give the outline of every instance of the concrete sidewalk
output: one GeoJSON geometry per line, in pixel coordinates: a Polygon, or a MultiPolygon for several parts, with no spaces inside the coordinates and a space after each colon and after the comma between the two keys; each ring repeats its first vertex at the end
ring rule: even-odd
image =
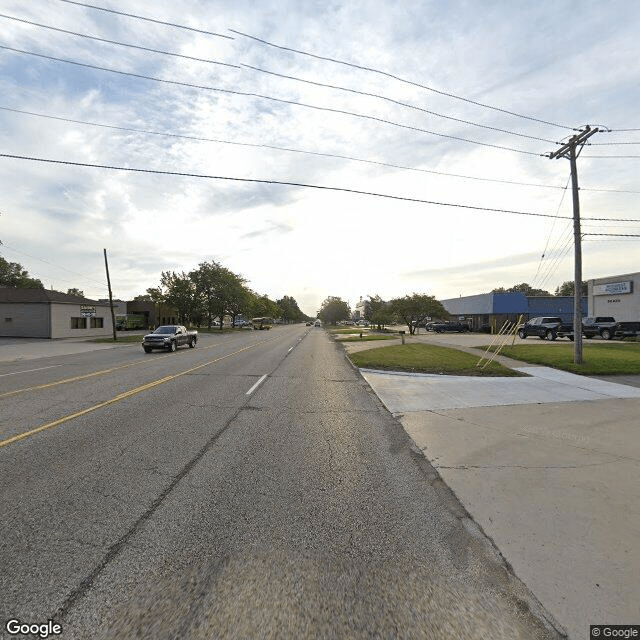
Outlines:
{"type": "Polygon", "coordinates": [[[640,388],[588,378],[544,367],[523,366],[516,367],[531,377],[509,378],[487,378],[362,371],[364,377],[391,412],[397,416],[408,433],[486,534],[493,540],[517,574],[574,640],[589,637],[589,624],[637,624],[640,618],[640,511],[637,500],[640,483],[640,388]]]}
{"type": "MultiPolygon", "coordinates": [[[[126,346],[130,346],[131,343],[97,343],[90,339],[78,339],[74,338],[53,340],[49,339],[23,338],[10,338],[0,337],[0,362],[16,362],[47,357],[60,356],[110,349],[126,346]]],[[[129,331],[127,335],[132,335],[129,331]]]]}

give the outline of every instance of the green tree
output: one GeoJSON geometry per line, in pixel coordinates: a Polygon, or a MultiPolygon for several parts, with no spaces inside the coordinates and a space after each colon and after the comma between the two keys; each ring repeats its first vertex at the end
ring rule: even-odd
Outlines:
{"type": "Polygon", "coordinates": [[[223,329],[224,316],[228,313],[235,316],[248,306],[244,291],[245,279],[215,261],[200,263],[197,269],[188,274],[194,286],[197,299],[207,320],[207,327],[211,327],[214,319],[217,317],[219,321],[219,328],[223,329]]]}
{"type": "Polygon", "coordinates": [[[69,288],[67,291],[67,295],[72,295],[80,297],[84,297],[84,291],[77,288],[69,288]]]}
{"type": "Polygon", "coordinates": [[[13,262],[9,262],[0,256],[0,287],[15,288],[44,289],[44,285],[39,279],[31,278],[25,268],[18,263],[13,262]]]}
{"type": "MultiPolygon", "coordinates": [[[[555,289],[555,296],[573,296],[575,289],[575,281],[565,281],[555,289]]],[[[582,283],[582,291],[581,295],[585,297],[588,295],[588,284],[585,280],[582,283]]]]}
{"type": "Polygon", "coordinates": [[[197,306],[195,287],[188,274],[183,272],[179,274],[167,271],[162,273],[161,278],[161,286],[165,288],[162,294],[162,301],[176,310],[180,322],[184,324],[189,324],[192,322],[197,306]]]}
{"type": "Polygon", "coordinates": [[[249,290],[245,285],[245,280],[236,274],[232,274],[233,277],[229,279],[228,286],[226,293],[226,311],[230,316],[234,327],[237,316],[241,314],[248,314],[250,310],[251,294],[249,290]]]}
{"type": "Polygon", "coordinates": [[[496,288],[492,290],[492,293],[513,293],[518,292],[522,293],[526,296],[532,297],[549,296],[553,295],[548,291],[534,288],[527,283],[522,283],[505,289],[504,287],[496,288]]]}
{"type": "Polygon", "coordinates": [[[326,324],[337,324],[338,321],[347,319],[352,315],[348,303],[344,301],[339,297],[334,296],[330,296],[326,298],[317,314],[320,319],[326,324]]]}
{"type": "Polygon", "coordinates": [[[441,303],[432,296],[414,293],[413,295],[391,300],[391,309],[395,316],[407,326],[410,334],[414,334],[416,326],[425,321],[427,317],[448,318],[449,314],[445,309],[441,303]]]}
{"type": "Polygon", "coordinates": [[[371,324],[376,326],[379,330],[393,321],[393,311],[390,303],[386,302],[378,295],[374,296],[369,296],[368,302],[365,306],[365,319],[371,324]]]}
{"type": "Polygon", "coordinates": [[[282,299],[275,301],[280,310],[280,315],[284,323],[295,322],[299,322],[305,317],[302,311],[300,310],[296,301],[293,297],[285,295],[282,299]]]}
{"type": "Polygon", "coordinates": [[[280,310],[276,302],[270,299],[265,295],[259,295],[253,292],[252,293],[250,307],[252,317],[270,317],[275,318],[279,316],[280,310]]]}
{"type": "Polygon", "coordinates": [[[147,294],[142,294],[138,295],[133,298],[133,301],[138,302],[153,302],[155,301],[149,293],[145,293],[147,294]]]}

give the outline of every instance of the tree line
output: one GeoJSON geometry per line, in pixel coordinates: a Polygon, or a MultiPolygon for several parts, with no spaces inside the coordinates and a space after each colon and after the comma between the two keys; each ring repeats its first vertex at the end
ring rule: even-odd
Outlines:
{"type": "MultiPolygon", "coordinates": [[[[387,325],[400,323],[407,326],[410,334],[414,334],[416,327],[426,322],[430,319],[449,319],[449,314],[440,302],[430,295],[414,293],[411,295],[407,295],[384,302],[379,295],[369,296],[364,305],[364,319],[371,324],[376,326],[380,329],[387,325]]],[[[318,313],[318,317],[326,324],[335,324],[342,320],[349,320],[352,316],[350,306],[339,297],[329,296],[323,303],[318,313]]]]}
{"type": "Polygon", "coordinates": [[[175,310],[180,324],[211,328],[215,325],[222,329],[225,316],[229,316],[233,325],[239,316],[281,318],[285,323],[301,321],[307,319],[294,298],[286,295],[280,300],[273,301],[266,295],[261,295],[248,288],[246,279],[215,261],[200,263],[197,268],[188,272],[162,271],[160,281],[160,286],[147,289],[146,294],[135,298],[136,301],[145,300],[170,307],[175,310]]]}

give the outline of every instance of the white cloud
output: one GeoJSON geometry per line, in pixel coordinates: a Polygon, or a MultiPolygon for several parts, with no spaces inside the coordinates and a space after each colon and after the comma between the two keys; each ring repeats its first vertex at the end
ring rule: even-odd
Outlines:
{"type": "MultiPolygon", "coordinates": [[[[446,298],[526,281],[551,290],[572,276],[571,256],[559,258],[567,246],[566,221],[452,208],[285,186],[111,171],[0,158],[0,178],[6,186],[0,205],[3,241],[20,253],[5,254],[48,283],[57,277],[89,292],[103,280],[102,247],[110,249],[118,297],[129,298],[158,283],[161,270],[188,271],[204,260],[216,259],[248,278],[253,289],[273,296],[291,295],[312,315],[327,295],[339,295],[355,304],[360,295],[396,296],[420,290],[446,298]]],[[[603,17],[602,4],[588,0],[576,15],[569,0],[548,4],[497,2],[302,3],[281,0],[262,12],[251,2],[202,3],[195,0],[161,6],[150,0],[136,4],[136,13],[227,34],[230,27],[285,46],[380,69],[415,82],[515,112],[573,126],[589,123],[636,128],[639,88],[633,61],[640,57],[637,35],[640,19],[632,0],[623,1],[603,17]]],[[[440,172],[559,187],[567,181],[568,162],[477,145],[349,115],[206,89],[196,89],[103,72],[5,51],[0,58],[0,106],[115,126],[355,157],[440,172]]],[[[227,89],[363,114],[417,128],[542,154],[572,132],[457,100],[385,76],[267,46],[240,36],[227,40],[70,5],[0,0],[1,12],[74,31],[197,57],[251,65],[283,74],[382,95],[449,116],[549,140],[533,140],[447,120],[382,100],[263,74],[124,48],[2,20],[8,46],[180,82],[227,89]]],[[[436,201],[571,216],[571,198],[559,189],[480,181],[272,149],[133,133],[0,111],[0,143],[4,153],[128,167],[342,187],[436,201]]],[[[587,156],[638,152],[635,146],[586,147],[579,161],[581,187],[638,190],[638,159],[603,160],[587,156]]],[[[589,236],[584,248],[585,278],[637,269],[640,245],[589,236]]],[[[637,217],[638,194],[583,192],[581,197],[583,217],[637,217]]],[[[585,232],[638,232],[636,224],[585,222],[585,232]]],[[[640,140],[639,132],[595,135],[592,142],[640,140]]]]}

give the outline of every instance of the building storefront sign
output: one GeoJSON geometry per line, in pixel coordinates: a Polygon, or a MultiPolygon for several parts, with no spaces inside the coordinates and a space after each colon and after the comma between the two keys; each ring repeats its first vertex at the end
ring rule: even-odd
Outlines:
{"type": "Polygon", "coordinates": [[[628,294],[632,293],[632,281],[625,281],[623,282],[610,283],[593,286],[593,295],[607,295],[628,294]]]}

